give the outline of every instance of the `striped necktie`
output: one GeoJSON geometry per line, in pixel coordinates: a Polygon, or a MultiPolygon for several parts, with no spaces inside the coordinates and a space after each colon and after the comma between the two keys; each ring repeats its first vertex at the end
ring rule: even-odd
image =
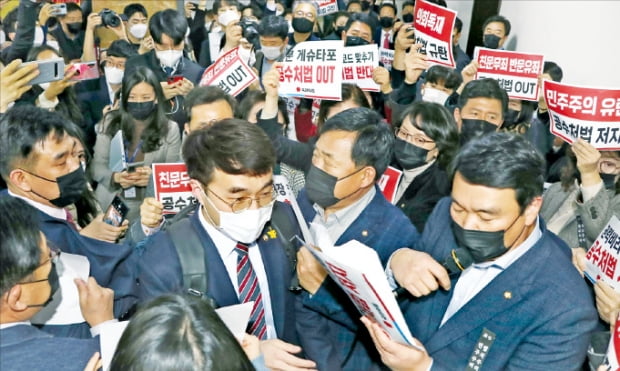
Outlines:
{"type": "Polygon", "coordinates": [[[240,302],[243,303],[254,301],[254,305],[251,314],[248,326],[248,332],[256,336],[260,339],[266,339],[267,330],[264,310],[260,288],[257,277],[250,262],[248,254],[248,246],[238,242],[234,250],[238,253],[237,266],[238,288],[240,302]]]}

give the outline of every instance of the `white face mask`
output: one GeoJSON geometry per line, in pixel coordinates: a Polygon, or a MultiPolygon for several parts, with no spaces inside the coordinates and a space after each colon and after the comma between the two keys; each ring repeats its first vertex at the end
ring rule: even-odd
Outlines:
{"type": "Polygon", "coordinates": [[[53,48],[57,51],[59,51],[59,45],[58,41],[54,40],[47,40],[46,43],[46,45],[53,48]]]}
{"type": "Polygon", "coordinates": [[[433,88],[429,87],[425,87],[422,93],[422,100],[426,102],[438,103],[439,104],[444,105],[450,94],[447,93],[438,89],[433,88]]]}
{"type": "Polygon", "coordinates": [[[261,50],[263,54],[267,59],[268,60],[274,60],[278,59],[281,55],[282,53],[281,46],[261,46],[261,50]]]}
{"type": "Polygon", "coordinates": [[[250,66],[252,66],[255,62],[255,57],[254,53],[251,49],[247,49],[243,47],[239,46],[238,49],[238,56],[243,60],[250,66]]]}
{"type": "Polygon", "coordinates": [[[156,55],[162,65],[166,67],[174,68],[179,60],[180,60],[183,54],[183,50],[167,50],[163,51],[156,51],[156,55]]]}
{"type": "Polygon", "coordinates": [[[203,196],[219,214],[219,226],[216,228],[231,239],[246,244],[250,244],[256,241],[260,235],[265,225],[271,218],[274,201],[268,205],[257,209],[250,209],[237,213],[229,212],[225,212],[217,209],[211,200],[206,195],[202,189],[203,196]]]}
{"type": "Polygon", "coordinates": [[[129,31],[131,35],[138,39],[140,39],[144,38],[147,32],[147,25],[145,24],[135,24],[129,28],[129,31]]]}
{"type": "Polygon", "coordinates": [[[106,78],[107,82],[111,84],[120,84],[122,81],[124,73],[124,72],[125,71],[115,67],[104,67],[104,71],[106,78]]]}
{"type": "Polygon", "coordinates": [[[50,84],[49,82],[47,83],[40,83],[39,85],[43,90],[47,90],[49,88],[50,84]]]}
{"type": "Polygon", "coordinates": [[[275,15],[277,16],[281,16],[284,12],[280,10],[276,10],[275,15]]]}
{"type": "Polygon", "coordinates": [[[235,22],[240,20],[240,15],[238,11],[232,10],[226,10],[226,11],[219,15],[218,16],[218,21],[221,25],[225,27],[232,22],[235,22]]]}
{"type": "Polygon", "coordinates": [[[211,26],[213,22],[211,20],[210,22],[206,22],[205,25],[205,29],[208,33],[210,30],[211,26]]]}

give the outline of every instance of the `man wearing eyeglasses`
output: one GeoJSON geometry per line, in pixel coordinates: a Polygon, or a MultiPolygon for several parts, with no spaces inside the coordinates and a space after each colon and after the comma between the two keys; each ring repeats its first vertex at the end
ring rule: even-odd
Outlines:
{"type": "MultiPolygon", "coordinates": [[[[31,325],[29,321],[35,315],[48,303],[59,286],[56,264],[59,251],[50,249],[44,236],[32,221],[38,218],[36,210],[18,198],[10,197],[0,197],[0,214],[11,217],[0,217],[0,254],[3,258],[0,274],[0,370],[31,370],[44,368],[51,370],[83,370],[90,357],[99,350],[99,339],[78,339],[59,337],[53,337],[31,325]]],[[[80,296],[81,311],[86,320],[92,328],[91,332],[95,337],[99,325],[112,319],[113,294],[112,290],[100,287],[92,277],[88,282],[76,280],[80,296]]]]}
{"type": "Polygon", "coordinates": [[[166,293],[183,291],[204,296],[218,307],[254,301],[247,331],[261,340],[261,349],[268,367],[276,369],[311,370],[315,363],[295,356],[302,350],[296,344],[294,294],[289,288],[294,268],[287,256],[277,230],[269,222],[275,212],[284,212],[293,221],[292,210],[275,201],[272,172],[275,161],[275,154],[269,139],[259,127],[242,120],[226,119],[207,127],[192,131],[184,143],[183,152],[194,196],[200,203],[199,209],[191,216],[154,235],[146,241],[139,266],[138,288],[140,299],[144,300],[166,293]],[[201,246],[199,253],[204,253],[202,282],[197,282],[186,274],[182,241],[175,240],[173,228],[179,223],[185,223],[187,240],[196,235],[201,246]],[[206,283],[205,293],[198,289],[205,279],[206,283]]]}
{"type": "Polygon", "coordinates": [[[305,1],[296,1],[293,7],[293,12],[292,27],[294,32],[288,34],[288,42],[291,48],[300,42],[309,41],[318,41],[321,39],[313,34],[313,30],[316,23],[317,15],[317,6],[314,1],[305,1]]]}

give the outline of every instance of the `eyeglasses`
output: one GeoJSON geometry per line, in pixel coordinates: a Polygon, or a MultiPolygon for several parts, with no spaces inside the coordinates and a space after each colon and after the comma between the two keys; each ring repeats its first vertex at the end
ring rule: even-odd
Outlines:
{"type": "Polygon", "coordinates": [[[250,208],[253,201],[257,202],[258,207],[264,207],[271,203],[277,197],[277,193],[272,185],[270,190],[262,194],[255,198],[249,197],[242,197],[234,199],[234,201],[230,202],[227,201],[208,188],[205,189],[210,192],[214,195],[221,201],[230,207],[233,213],[239,213],[244,211],[250,208]]]}
{"type": "Polygon", "coordinates": [[[305,12],[300,10],[295,12],[295,16],[299,17],[303,17],[314,20],[315,15],[314,17],[314,13],[310,12],[305,12]]]}
{"type": "Polygon", "coordinates": [[[435,141],[426,139],[422,136],[418,134],[412,134],[406,131],[401,128],[397,128],[395,132],[397,137],[421,147],[425,145],[425,144],[434,143],[434,142],[435,141]]]}
{"type": "Polygon", "coordinates": [[[599,168],[600,172],[607,174],[617,174],[620,170],[620,160],[612,158],[606,157],[604,157],[599,160],[599,168]]]}
{"type": "MultiPolygon", "coordinates": [[[[61,253],[61,251],[54,248],[54,249],[50,248],[49,258],[39,265],[37,267],[35,270],[40,268],[40,267],[44,266],[51,261],[55,264],[57,263],[61,253]]],[[[49,277],[48,277],[41,279],[32,281],[24,282],[18,282],[18,284],[23,284],[21,285],[37,283],[47,281],[49,280],[49,277]]]]}

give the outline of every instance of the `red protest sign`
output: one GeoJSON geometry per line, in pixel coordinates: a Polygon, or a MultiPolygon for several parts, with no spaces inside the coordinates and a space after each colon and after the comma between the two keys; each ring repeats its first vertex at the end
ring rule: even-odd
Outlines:
{"type": "Polygon", "coordinates": [[[427,55],[429,63],[442,65],[453,68],[456,66],[454,59],[452,47],[452,33],[457,12],[428,2],[423,0],[419,0],[415,2],[414,19],[415,35],[416,43],[422,44],[419,52],[427,55]]]}
{"type": "Polygon", "coordinates": [[[475,79],[492,78],[498,81],[500,85],[507,93],[511,99],[516,99],[538,101],[539,82],[538,77],[542,72],[544,56],[542,55],[501,50],[497,50],[477,47],[474,53],[474,59],[478,62],[479,66],[475,79]]]}
{"type": "Polygon", "coordinates": [[[152,165],[153,170],[152,174],[155,188],[155,198],[163,204],[163,214],[176,214],[185,207],[197,201],[191,191],[190,180],[185,163],[156,163],[152,165]]]}
{"type": "Polygon", "coordinates": [[[571,144],[576,138],[581,138],[600,150],[620,150],[620,89],[593,88],[574,86],[545,80],[543,84],[544,96],[550,115],[550,129],[553,134],[560,137],[571,144]]]}
{"type": "Polygon", "coordinates": [[[397,188],[403,173],[402,171],[390,166],[389,166],[378,181],[377,184],[379,188],[382,192],[385,198],[392,203],[396,201],[395,199],[397,188]]]}
{"type": "Polygon", "coordinates": [[[210,86],[215,85],[220,87],[227,93],[233,96],[237,96],[242,91],[252,83],[258,79],[252,68],[248,66],[246,62],[238,56],[238,48],[235,48],[220,56],[217,61],[207,68],[204,72],[198,86],[210,86]]]}
{"type": "Polygon", "coordinates": [[[329,0],[325,1],[316,1],[316,2],[318,9],[317,15],[318,17],[323,16],[337,12],[338,10],[337,0],[329,0]]]}

